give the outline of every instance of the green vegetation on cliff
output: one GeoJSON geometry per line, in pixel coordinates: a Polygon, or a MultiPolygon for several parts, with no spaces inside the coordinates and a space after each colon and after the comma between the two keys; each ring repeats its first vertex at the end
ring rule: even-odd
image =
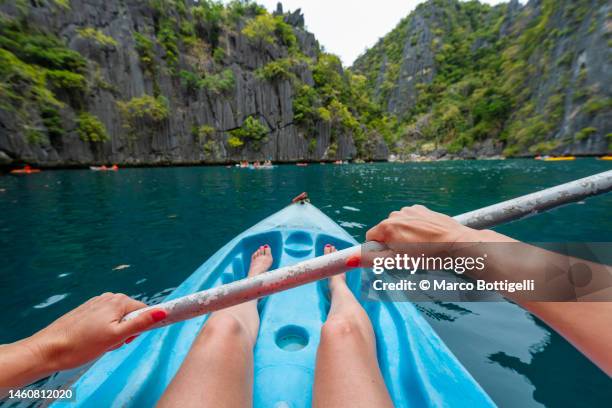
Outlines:
{"type": "MultiPolygon", "coordinates": [[[[594,111],[602,115],[611,113],[610,105],[606,106],[606,79],[590,74],[599,67],[589,66],[586,52],[597,52],[597,45],[602,43],[598,30],[609,17],[600,17],[605,2],[543,0],[522,6],[516,2],[492,7],[475,1],[431,0],[420,5],[395,28],[355,62],[353,71],[364,75],[370,96],[386,110],[397,116],[401,123],[393,137],[399,152],[416,152],[427,153],[440,147],[453,154],[477,146],[488,140],[503,148],[506,155],[546,153],[610,131],[574,132],[571,127],[579,128],[595,119],[576,116],[576,112],[588,113],[594,111]],[[585,51],[585,35],[598,39],[599,43],[590,40],[593,49],[585,51]]],[[[610,58],[610,48],[603,50],[610,58]]]]}
{"type": "MultiPolygon", "coordinates": [[[[472,155],[557,153],[569,149],[605,150],[610,143],[612,100],[606,74],[610,59],[610,15],[603,0],[547,0],[489,6],[476,1],[426,0],[346,70],[337,56],[324,51],[306,30],[300,13],[271,12],[251,1],[181,0],[147,0],[135,6],[129,1],[110,4],[108,13],[92,14],[87,21],[65,1],[3,4],[0,16],[0,107],[6,135],[0,134],[0,148],[14,156],[67,159],[70,142],[86,157],[110,150],[94,147],[113,140],[113,152],[125,160],[139,161],[143,152],[156,160],[174,160],[174,153],[188,161],[204,159],[218,161],[277,155],[283,159],[385,158],[389,152],[472,155]]],[[[93,10],[98,0],[91,0],[93,10]]]]}

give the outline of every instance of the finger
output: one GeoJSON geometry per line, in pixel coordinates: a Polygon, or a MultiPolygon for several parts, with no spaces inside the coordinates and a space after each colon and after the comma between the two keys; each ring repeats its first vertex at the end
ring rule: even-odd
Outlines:
{"type": "Polygon", "coordinates": [[[385,242],[390,229],[388,220],[384,220],[374,227],[367,231],[366,236],[366,241],[372,241],[385,242]]]}
{"type": "Polygon", "coordinates": [[[138,301],[127,296],[120,301],[123,303],[121,303],[123,315],[148,306],[145,303],[138,301]]]}
{"type": "Polygon", "coordinates": [[[157,309],[152,309],[142,313],[130,320],[119,323],[119,334],[124,338],[140,333],[148,329],[157,323],[165,319],[168,314],[164,309],[156,308],[157,309]]]}

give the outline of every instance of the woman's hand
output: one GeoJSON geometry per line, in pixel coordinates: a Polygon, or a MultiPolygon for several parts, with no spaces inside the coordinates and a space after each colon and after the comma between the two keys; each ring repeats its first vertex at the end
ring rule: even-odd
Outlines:
{"type": "Polygon", "coordinates": [[[478,242],[483,232],[472,229],[463,225],[446,215],[432,211],[421,205],[416,205],[409,207],[405,207],[400,211],[394,211],[385,219],[366,233],[366,240],[385,243],[389,248],[398,250],[407,244],[414,243],[447,243],[452,244],[456,242],[478,242]]]}
{"type": "Polygon", "coordinates": [[[25,340],[34,353],[39,354],[42,359],[52,364],[50,368],[54,371],[77,367],[98,357],[107,351],[120,347],[123,343],[128,343],[138,334],[166,317],[167,313],[161,309],[157,309],[144,313],[129,321],[121,322],[122,317],[133,311],[147,306],[143,303],[135,300],[123,294],[105,293],[91,299],[58,319],[42,330],[25,340]]]}
{"type": "Polygon", "coordinates": [[[30,337],[8,345],[0,345],[0,399],[5,389],[21,387],[57,371],[73,368],[84,364],[111,350],[131,341],[141,332],[167,317],[167,312],[162,309],[155,309],[139,315],[132,320],[121,322],[122,318],[128,313],[146,306],[145,304],[122,294],[105,293],[92,299],[61,317],[45,328],[30,337]]]}

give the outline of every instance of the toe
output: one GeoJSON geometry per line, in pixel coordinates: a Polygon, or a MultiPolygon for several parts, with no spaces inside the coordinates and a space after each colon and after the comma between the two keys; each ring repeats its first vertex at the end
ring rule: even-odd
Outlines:
{"type": "Polygon", "coordinates": [[[269,245],[267,244],[263,246],[263,254],[266,255],[270,255],[271,253],[271,249],[269,245]]]}
{"type": "Polygon", "coordinates": [[[329,244],[326,244],[324,248],[324,254],[328,254],[336,251],[336,249],[333,245],[329,244]]]}

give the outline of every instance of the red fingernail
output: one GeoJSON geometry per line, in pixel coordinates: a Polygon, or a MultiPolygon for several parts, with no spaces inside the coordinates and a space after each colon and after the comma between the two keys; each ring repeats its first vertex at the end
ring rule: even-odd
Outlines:
{"type": "Polygon", "coordinates": [[[137,335],[133,335],[135,336],[131,336],[125,340],[125,344],[129,344],[130,343],[137,337],[139,336],[137,335]]]}
{"type": "Polygon", "coordinates": [[[163,310],[156,310],[151,313],[151,316],[154,322],[158,322],[164,320],[167,316],[167,312],[163,310]]]}
{"type": "Polygon", "coordinates": [[[359,255],[355,255],[350,257],[346,260],[346,261],[345,265],[349,267],[358,267],[360,264],[360,257],[359,255]]]}

